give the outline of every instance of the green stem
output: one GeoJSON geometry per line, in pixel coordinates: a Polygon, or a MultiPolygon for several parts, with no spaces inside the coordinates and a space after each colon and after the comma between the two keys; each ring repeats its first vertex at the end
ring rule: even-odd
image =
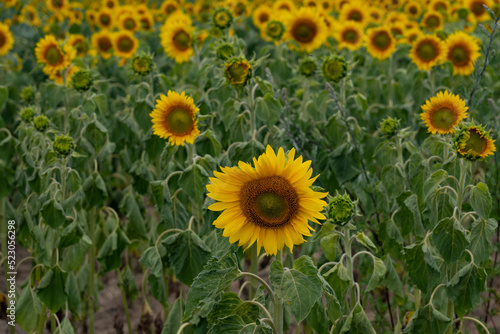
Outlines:
{"type": "Polygon", "coordinates": [[[351,311],[355,307],[356,303],[356,296],[354,282],[353,268],[352,259],[351,240],[350,235],[350,231],[348,227],[344,227],[343,230],[343,235],[347,265],[346,267],[347,271],[348,274],[351,280],[350,295],[350,307],[351,311]]]}
{"type": "MultiPolygon", "coordinates": [[[[257,243],[254,243],[250,248],[250,263],[249,272],[258,276],[258,254],[257,243]]],[[[255,286],[251,284],[249,287],[250,292],[249,295],[253,297],[256,291],[256,290],[255,286]]]]}
{"type": "Polygon", "coordinates": [[[274,308],[273,317],[273,321],[276,328],[276,334],[283,334],[283,302],[282,298],[278,297],[276,297],[273,303],[274,308]]]}
{"type": "MultiPolygon", "coordinates": [[[[95,259],[96,251],[95,244],[94,241],[90,248],[89,261],[89,303],[88,307],[89,321],[89,333],[94,334],[94,315],[95,281],[94,283],[95,275],[95,259]]],[[[89,236],[91,240],[95,240],[95,230],[96,210],[95,208],[91,209],[88,222],[89,222],[89,236]]]]}
{"type": "Polygon", "coordinates": [[[127,324],[129,333],[133,333],[132,328],[130,315],[127,301],[126,297],[126,293],[124,287],[123,278],[120,269],[118,269],[120,268],[116,269],[118,277],[118,284],[119,284],[122,296],[122,301],[127,321],[127,324]]]}
{"type": "Polygon", "coordinates": [[[391,55],[389,63],[388,74],[388,92],[389,90],[388,97],[388,108],[390,111],[393,107],[393,98],[394,100],[393,93],[393,87],[392,83],[394,74],[393,71],[394,55],[391,55]]]}

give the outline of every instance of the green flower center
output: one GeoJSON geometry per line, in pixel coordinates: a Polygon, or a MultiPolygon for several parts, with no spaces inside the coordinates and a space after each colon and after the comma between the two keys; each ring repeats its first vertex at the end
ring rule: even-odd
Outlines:
{"type": "Polygon", "coordinates": [[[353,43],[357,42],[358,38],[359,38],[358,33],[354,30],[346,30],[342,35],[343,40],[349,42],[353,43]]]}
{"type": "Polygon", "coordinates": [[[124,28],[127,30],[132,30],[136,28],[136,21],[131,18],[127,18],[124,23],[124,28]]]}
{"type": "Polygon", "coordinates": [[[177,7],[174,5],[167,5],[166,9],[166,13],[169,14],[170,14],[177,10],[177,7]]]}
{"type": "Polygon", "coordinates": [[[177,135],[183,135],[189,132],[192,128],[194,124],[194,121],[189,111],[179,107],[177,107],[168,114],[166,118],[166,124],[168,129],[173,133],[177,135]]]}
{"type": "Polygon", "coordinates": [[[451,51],[450,55],[452,60],[454,64],[463,64],[467,62],[469,57],[467,52],[463,46],[455,46],[451,51]]]}
{"type": "Polygon", "coordinates": [[[473,153],[480,154],[485,150],[487,145],[487,141],[482,134],[475,129],[474,128],[469,130],[469,137],[466,142],[465,148],[463,150],[466,152],[472,151],[473,153]]]}
{"type": "Polygon", "coordinates": [[[299,21],[295,23],[294,27],[292,29],[292,35],[294,39],[302,43],[307,43],[312,41],[317,34],[317,28],[315,23],[308,20],[299,20],[299,21]]]}
{"type": "Polygon", "coordinates": [[[244,81],[247,74],[247,69],[244,65],[243,63],[237,62],[235,63],[234,63],[228,68],[228,72],[229,76],[233,82],[240,83],[244,81]]]}
{"type": "Polygon", "coordinates": [[[362,20],[363,14],[358,11],[352,11],[348,16],[348,20],[356,21],[357,22],[361,22],[362,20]]]}
{"type": "Polygon", "coordinates": [[[409,13],[413,15],[417,14],[418,13],[418,9],[414,6],[411,6],[409,9],[409,13]]]}
{"type": "Polygon", "coordinates": [[[325,64],[324,69],[324,74],[327,79],[336,82],[340,81],[345,75],[345,70],[342,63],[340,61],[334,60],[330,60],[325,64]]]}
{"type": "Polygon", "coordinates": [[[86,53],[87,49],[87,45],[85,41],[77,41],[73,46],[76,50],[78,54],[82,54],[86,53]]]}
{"type": "Polygon", "coordinates": [[[105,14],[101,15],[99,19],[101,23],[105,26],[108,26],[110,24],[111,20],[111,19],[108,14],[105,14]]]}
{"type": "Polygon", "coordinates": [[[129,38],[125,36],[121,38],[120,39],[117,44],[119,50],[123,52],[127,52],[131,51],[134,45],[134,42],[129,38]]]}
{"type": "Polygon", "coordinates": [[[423,43],[417,47],[417,53],[420,59],[426,62],[428,62],[436,58],[438,54],[436,49],[434,45],[430,42],[425,42],[423,43]]]}
{"type": "Polygon", "coordinates": [[[182,30],[178,32],[177,32],[173,39],[174,42],[176,46],[179,50],[183,51],[189,48],[191,43],[191,38],[189,34],[182,30]]]}
{"type": "Polygon", "coordinates": [[[436,4],[434,9],[437,11],[441,11],[446,12],[447,8],[447,6],[443,3],[438,3],[436,4]]]}
{"type": "Polygon", "coordinates": [[[387,32],[383,31],[378,33],[377,34],[373,40],[373,44],[380,50],[385,50],[390,46],[391,42],[390,38],[387,32]]]}
{"type": "Polygon", "coordinates": [[[250,181],[243,185],[240,194],[240,205],[245,216],[253,223],[261,227],[274,228],[280,227],[288,223],[293,217],[298,210],[298,197],[294,189],[286,179],[281,176],[270,176],[250,181]]]}
{"type": "Polygon", "coordinates": [[[268,36],[278,39],[281,38],[281,37],[283,33],[283,27],[281,23],[277,22],[270,22],[267,27],[266,31],[268,36]]]}
{"type": "Polygon", "coordinates": [[[111,41],[106,37],[101,37],[98,41],[98,46],[101,51],[106,52],[112,47],[111,41]]]}
{"type": "Polygon", "coordinates": [[[63,0],[52,0],[52,4],[55,8],[59,8],[63,7],[63,0]]]}
{"type": "Polygon", "coordinates": [[[45,57],[47,61],[50,65],[56,65],[60,63],[62,59],[63,56],[60,51],[58,47],[54,45],[52,45],[46,50],[45,57]]]}
{"type": "Polygon", "coordinates": [[[222,10],[215,14],[214,20],[217,26],[221,28],[224,28],[230,24],[231,18],[228,14],[228,13],[222,10]]]}
{"type": "Polygon", "coordinates": [[[442,130],[448,130],[452,128],[456,120],[456,116],[455,114],[451,109],[447,108],[441,108],[433,113],[431,117],[431,119],[433,126],[442,130]]]}
{"type": "Polygon", "coordinates": [[[438,27],[440,23],[440,19],[438,17],[434,16],[429,16],[426,20],[425,22],[427,27],[433,29],[431,28],[436,28],[438,27]]]}

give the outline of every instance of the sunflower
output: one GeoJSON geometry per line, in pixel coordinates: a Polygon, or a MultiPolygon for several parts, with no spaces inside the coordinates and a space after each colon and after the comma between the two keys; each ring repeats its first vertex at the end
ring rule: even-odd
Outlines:
{"type": "Polygon", "coordinates": [[[234,16],[234,17],[238,17],[243,16],[243,17],[247,16],[248,6],[248,4],[246,0],[226,0],[225,4],[232,12],[234,16]]]}
{"type": "Polygon", "coordinates": [[[417,28],[408,29],[405,33],[406,42],[411,45],[415,42],[420,35],[422,35],[422,34],[421,30],[417,27],[417,28]]]}
{"type": "Polygon", "coordinates": [[[106,8],[110,9],[111,10],[119,6],[119,1],[117,0],[103,0],[102,3],[102,5],[106,8]]]}
{"type": "Polygon", "coordinates": [[[119,29],[127,30],[133,32],[137,31],[141,29],[141,25],[140,18],[137,13],[125,13],[127,14],[120,15],[117,21],[116,27],[119,29]]]}
{"type": "MultiPolygon", "coordinates": [[[[36,44],[35,53],[38,63],[44,63],[45,65],[44,69],[46,73],[58,72],[67,68],[71,65],[71,61],[72,57],[70,55],[66,55],[63,51],[55,37],[52,35],[47,35],[36,44]]],[[[68,47],[71,47],[67,45],[66,50],[71,51],[68,47]]]]}
{"type": "Polygon", "coordinates": [[[182,63],[188,61],[191,56],[193,55],[194,51],[192,47],[193,39],[193,28],[184,21],[180,20],[166,20],[170,23],[164,25],[160,34],[161,43],[168,56],[174,59],[178,63],[182,63]]]}
{"type": "Polygon", "coordinates": [[[142,29],[146,31],[152,31],[153,29],[154,22],[154,18],[152,14],[148,11],[140,15],[139,19],[142,29]]]}
{"type": "Polygon", "coordinates": [[[78,34],[70,34],[66,43],[76,50],[78,56],[81,57],[85,56],[88,50],[88,44],[86,39],[85,36],[78,34]]]}
{"type": "Polygon", "coordinates": [[[406,42],[405,33],[406,30],[405,25],[403,22],[396,22],[388,25],[391,32],[391,33],[397,42],[398,44],[406,42]]]}
{"type": "Polygon", "coordinates": [[[179,4],[174,0],[166,0],[168,1],[164,1],[161,6],[159,12],[164,16],[168,16],[173,13],[180,9],[179,4]]]}
{"type": "Polygon", "coordinates": [[[450,6],[450,2],[449,1],[441,0],[432,0],[429,5],[430,10],[436,11],[441,13],[446,16],[447,16],[451,8],[450,6]]]}
{"type": "Polygon", "coordinates": [[[415,41],[412,45],[409,56],[411,60],[415,63],[420,70],[431,70],[433,66],[434,66],[440,62],[444,56],[445,48],[444,42],[438,37],[434,35],[420,35],[415,41]]]}
{"type": "Polygon", "coordinates": [[[338,49],[346,48],[352,51],[359,49],[362,46],[364,37],[363,29],[362,25],[356,22],[352,21],[348,21],[341,24],[336,25],[334,31],[334,37],[338,44],[338,49]]]}
{"type": "Polygon", "coordinates": [[[68,4],[68,1],[66,0],[48,0],[44,2],[47,5],[48,9],[54,13],[60,13],[64,12],[67,8],[68,4]]]}
{"type": "Polygon", "coordinates": [[[384,11],[379,8],[374,6],[370,6],[367,10],[368,20],[366,21],[373,23],[380,23],[382,20],[384,15],[384,11]]]}
{"type": "Polygon", "coordinates": [[[470,75],[474,70],[474,66],[475,62],[480,55],[479,51],[480,47],[476,38],[470,35],[460,31],[458,31],[448,36],[446,43],[445,59],[453,63],[453,75],[470,75]]]}
{"type": "Polygon", "coordinates": [[[423,105],[421,107],[424,112],[420,114],[421,119],[423,120],[428,129],[428,131],[434,134],[446,134],[454,132],[454,127],[458,125],[461,121],[467,117],[467,112],[468,108],[465,104],[465,101],[458,96],[445,91],[445,92],[439,92],[436,96],[432,97],[423,105]]]}
{"type": "Polygon", "coordinates": [[[97,51],[103,59],[108,59],[112,56],[113,46],[113,36],[111,32],[106,30],[102,30],[102,31],[94,33],[91,38],[91,44],[97,51]]]}
{"type": "Polygon", "coordinates": [[[254,11],[252,15],[253,22],[256,27],[261,31],[265,31],[266,26],[268,22],[271,18],[273,14],[271,7],[270,7],[266,5],[259,5],[254,11]]]}
{"type": "Polygon", "coordinates": [[[25,5],[22,9],[19,17],[20,19],[20,23],[25,23],[31,26],[35,27],[39,27],[41,26],[41,22],[37,11],[35,7],[31,5],[25,5]]]}
{"type": "Polygon", "coordinates": [[[106,8],[102,8],[96,15],[96,17],[95,21],[97,25],[100,29],[109,29],[109,30],[113,29],[114,25],[115,18],[112,11],[111,10],[106,8]]]}
{"type": "Polygon", "coordinates": [[[284,25],[281,21],[277,20],[273,20],[269,21],[266,27],[266,36],[269,40],[274,41],[276,45],[280,42],[283,35],[285,31],[285,27],[284,25]]]}
{"type": "Polygon", "coordinates": [[[379,60],[383,60],[390,57],[392,53],[396,50],[396,42],[389,29],[385,27],[377,27],[369,29],[366,33],[365,40],[366,46],[368,53],[379,60]]]}
{"type": "Polygon", "coordinates": [[[183,92],[180,94],[169,90],[167,96],[162,94],[159,100],[156,100],[156,108],[151,112],[153,133],[161,138],[168,139],[170,144],[177,145],[184,145],[184,143],[192,144],[197,136],[200,132],[197,127],[198,122],[196,116],[199,110],[195,105],[192,98],[188,96],[183,92]]]}
{"type": "Polygon", "coordinates": [[[434,11],[428,11],[424,16],[422,19],[421,24],[426,30],[430,31],[434,31],[441,30],[443,27],[443,19],[442,15],[438,12],[434,11]]]}
{"type": "Polygon", "coordinates": [[[339,21],[342,22],[351,21],[355,21],[363,25],[367,23],[368,18],[365,11],[364,4],[360,2],[350,2],[343,6],[339,14],[339,21]]]}
{"type": "Polygon", "coordinates": [[[246,59],[238,58],[232,58],[225,64],[225,68],[224,73],[227,79],[228,83],[234,86],[243,86],[247,82],[250,77],[251,70],[251,66],[246,59]]]}
{"type": "Polygon", "coordinates": [[[474,15],[477,20],[477,21],[481,22],[490,19],[489,13],[486,10],[483,6],[484,5],[492,9],[493,3],[491,0],[465,0],[465,7],[474,15]]]}
{"type": "Polygon", "coordinates": [[[421,2],[420,1],[410,0],[405,5],[404,9],[409,18],[413,19],[417,19],[421,16],[422,12],[421,2]]]}
{"type": "Polygon", "coordinates": [[[289,13],[293,13],[296,9],[296,6],[295,6],[293,1],[289,0],[278,0],[273,3],[273,11],[277,12],[284,11],[289,13]]]}
{"type": "Polygon", "coordinates": [[[210,178],[211,184],[206,185],[208,192],[207,196],[218,201],[207,208],[213,211],[223,211],[213,223],[218,228],[224,229],[223,236],[228,237],[231,243],[238,241],[239,246],[246,245],[246,249],[256,242],[258,254],[263,246],[267,255],[271,256],[283,249],[285,245],[292,251],[294,246],[305,242],[303,236],[310,236],[313,228],[309,226],[308,220],[319,224],[318,219],[327,219],[321,212],[327,203],[320,199],[325,197],[328,193],[316,192],[310,188],[318,176],[311,178],[312,172],[309,161],[303,162],[302,155],[295,160],[295,149],[291,148],[286,159],[283,148],[279,148],[277,156],[272,148],[268,145],[265,153],[254,159],[254,167],[247,163],[240,161],[237,167],[221,167],[222,173],[214,171],[214,177],[210,178]]]}
{"type": "Polygon", "coordinates": [[[495,142],[488,133],[481,126],[477,126],[473,124],[464,127],[463,125],[455,140],[455,147],[456,147],[458,156],[465,158],[465,159],[473,161],[484,158],[490,155],[493,155],[496,150],[494,143],[495,142]]]}
{"type": "Polygon", "coordinates": [[[11,32],[10,31],[9,26],[0,22],[0,57],[8,53],[12,48],[14,43],[14,39],[11,32]]]}
{"type": "Polygon", "coordinates": [[[139,45],[139,41],[135,38],[132,32],[127,30],[123,30],[113,34],[113,45],[114,51],[116,56],[127,59],[133,57],[139,45]]]}
{"type": "Polygon", "coordinates": [[[328,32],[324,20],[318,20],[318,14],[314,9],[306,7],[302,7],[295,13],[288,23],[288,27],[284,38],[298,43],[301,50],[305,51],[310,53],[320,47],[324,43],[326,42],[328,32]]]}
{"type": "Polygon", "coordinates": [[[218,28],[220,29],[224,29],[230,26],[233,20],[232,12],[228,9],[223,7],[219,7],[214,10],[212,17],[213,24],[218,28]]]}

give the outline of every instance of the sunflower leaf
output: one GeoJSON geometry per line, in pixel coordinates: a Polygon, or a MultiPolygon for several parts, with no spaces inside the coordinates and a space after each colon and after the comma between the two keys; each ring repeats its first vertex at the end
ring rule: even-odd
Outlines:
{"type": "Polygon", "coordinates": [[[487,185],[481,182],[479,182],[476,186],[472,186],[471,191],[470,202],[474,210],[484,219],[488,219],[492,206],[492,198],[489,192],[487,185]]]}

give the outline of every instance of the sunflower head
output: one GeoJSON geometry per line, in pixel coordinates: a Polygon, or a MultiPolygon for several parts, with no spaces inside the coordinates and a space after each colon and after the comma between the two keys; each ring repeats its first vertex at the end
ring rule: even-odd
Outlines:
{"type": "Polygon", "coordinates": [[[474,65],[477,59],[480,55],[479,50],[480,49],[478,41],[472,36],[466,33],[458,31],[449,36],[446,43],[445,59],[453,64],[453,75],[470,75],[474,70],[474,65]]]}
{"type": "Polygon", "coordinates": [[[221,29],[224,29],[230,26],[233,20],[233,17],[231,11],[226,8],[222,7],[214,10],[213,17],[212,15],[213,24],[217,27],[221,29]]]}
{"type": "Polygon", "coordinates": [[[302,75],[306,77],[310,77],[314,75],[317,68],[316,62],[312,59],[308,58],[304,58],[300,63],[299,68],[299,73],[302,75]]]}
{"type": "Polygon", "coordinates": [[[386,27],[376,27],[368,30],[365,36],[367,48],[367,51],[374,57],[380,60],[383,60],[390,57],[392,53],[396,50],[396,42],[394,38],[391,33],[390,29],[386,27]]]}
{"type": "Polygon", "coordinates": [[[60,156],[67,156],[72,152],[74,148],[73,139],[68,135],[59,135],[61,136],[56,136],[53,143],[53,148],[56,154],[60,156]]]}
{"type": "Polygon", "coordinates": [[[308,7],[302,7],[301,9],[294,13],[288,23],[288,27],[286,33],[286,38],[291,41],[296,42],[302,51],[311,52],[319,48],[326,42],[328,35],[328,30],[324,20],[318,19],[318,15],[315,9],[308,7]]]}
{"type": "Polygon", "coordinates": [[[21,120],[26,123],[30,123],[33,118],[35,114],[34,109],[30,107],[23,108],[20,114],[21,120]]]}
{"type": "Polygon", "coordinates": [[[235,51],[235,50],[232,44],[226,43],[222,43],[224,44],[219,45],[216,51],[217,57],[222,60],[225,60],[230,58],[234,55],[235,51]]]}
{"type": "Polygon", "coordinates": [[[80,69],[74,73],[71,77],[71,86],[76,90],[80,92],[83,92],[89,90],[93,82],[93,78],[92,73],[88,70],[84,69],[80,69]]]}
{"type": "Polygon", "coordinates": [[[14,44],[14,39],[12,34],[8,25],[1,22],[0,23],[0,56],[2,56],[8,53],[12,48],[14,44]]]}
{"type": "Polygon", "coordinates": [[[275,41],[280,41],[285,31],[285,28],[282,22],[278,20],[270,20],[267,25],[266,28],[266,36],[275,41]]]}
{"type": "Polygon", "coordinates": [[[153,126],[153,133],[161,138],[168,139],[171,145],[184,145],[184,143],[192,144],[199,133],[198,127],[197,114],[199,110],[195,105],[192,98],[188,96],[184,93],[180,94],[169,90],[167,96],[163,95],[156,102],[156,107],[151,114],[153,126]]]}
{"type": "Polygon", "coordinates": [[[48,129],[49,125],[49,120],[45,115],[41,115],[34,118],[34,125],[36,130],[40,132],[44,132],[48,129]]]}
{"type": "Polygon", "coordinates": [[[337,83],[345,77],[347,73],[347,64],[343,57],[333,56],[328,56],[324,61],[322,65],[322,71],[324,77],[327,81],[337,83]]]}
{"type": "Polygon", "coordinates": [[[333,222],[335,224],[342,226],[346,225],[352,218],[356,213],[356,202],[351,199],[347,193],[341,195],[337,192],[336,197],[330,197],[328,208],[328,213],[329,217],[333,222]]]}
{"type": "Polygon", "coordinates": [[[193,42],[193,31],[194,29],[191,25],[191,20],[186,15],[182,14],[176,15],[177,14],[172,14],[162,27],[160,34],[161,43],[165,51],[169,57],[174,58],[177,63],[182,63],[188,61],[190,57],[194,54],[194,49],[192,48],[193,42]]]}
{"type": "Polygon", "coordinates": [[[383,136],[387,138],[391,138],[393,137],[397,134],[399,127],[399,120],[391,117],[386,117],[380,124],[380,130],[383,136]]]}
{"type": "Polygon", "coordinates": [[[251,75],[251,65],[245,59],[241,58],[231,58],[225,65],[225,70],[224,72],[227,79],[228,83],[234,86],[244,86],[250,77],[251,75]]]}
{"type": "Polygon", "coordinates": [[[133,32],[127,30],[123,30],[114,34],[113,42],[114,50],[115,54],[120,57],[125,58],[132,58],[139,46],[139,41],[134,37],[133,32]]]}
{"type": "Polygon", "coordinates": [[[443,41],[435,35],[420,35],[414,42],[410,51],[410,56],[411,60],[415,63],[420,70],[431,70],[433,67],[441,62],[443,58],[445,50],[445,46],[443,41]]]}
{"type": "Polygon", "coordinates": [[[484,158],[490,155],[493,155],[496,150],[494,143],[496,141],[492,139],[488,132],[483,129],[481,125],[477,126],[472,122],[471,124],[462,126],[454,141],[458,156],[468,160],[473,161],[484,158]]]}
{"type": "Polygon", "coordinates": [[[21,97],[25,103],[31,103],[34,101],[35,97],[35,88],[32,86],[25,86],[22,90],[20,96],[21,94],[21,97]]]}
{"type": "Polygon", "coordinates": [[[424,112],[420,114],[421,118],[428,128],[428,131],[434,134],[446,134],[455,132],[454,127],[458,125],[461,121],[467,117],[467,113],[468,107],[465,106],[465,101],[458,96],[445,91],[445,92],[439,92],[435,97],[431,97],[424,105],[420,106],[424,112]]]}
{"type": "Polygon", "coordinates": [[[218,228],[224,229],[223,236],[229,237],[231,243],[238,242],[240,246],[245,245],[249,247],[256,242],[258,251],[263,247],[268,255],[274,255],[286,245],[292,252],[293,246],[304,242],[304,236],[310,236],[313,229],[308,225],[308,220],[319,224],[318,219],[327,219],[321,212],[327,203],[320,199],[325,197],[327,193],[316,192],[310,187],[318,176],[311,178],[310,161],[303,162],[301,157],[295,159],[295,149],[290,150],[286,158],[283,148],[279,148],[277,155],[271,147],[267,146],[266,152],[253,160],[254,167],[247,163],[240,161],[237,167],[222,167],[222,173],[214,171],[214,177],[210,178],[211,184],[207,185],[208,192],[207,196],[217,201],[208,208],[214,211],[225,211],[212,223],[218,228]]]}
{"type": "Polygon", "coordinates": [[[131,67],[135,74],[138,75],[143,76],[147,75],[152,72],[154,65],[152,57],[149,55],[138,55],[134,56],[131,62],[131,67]]]}

